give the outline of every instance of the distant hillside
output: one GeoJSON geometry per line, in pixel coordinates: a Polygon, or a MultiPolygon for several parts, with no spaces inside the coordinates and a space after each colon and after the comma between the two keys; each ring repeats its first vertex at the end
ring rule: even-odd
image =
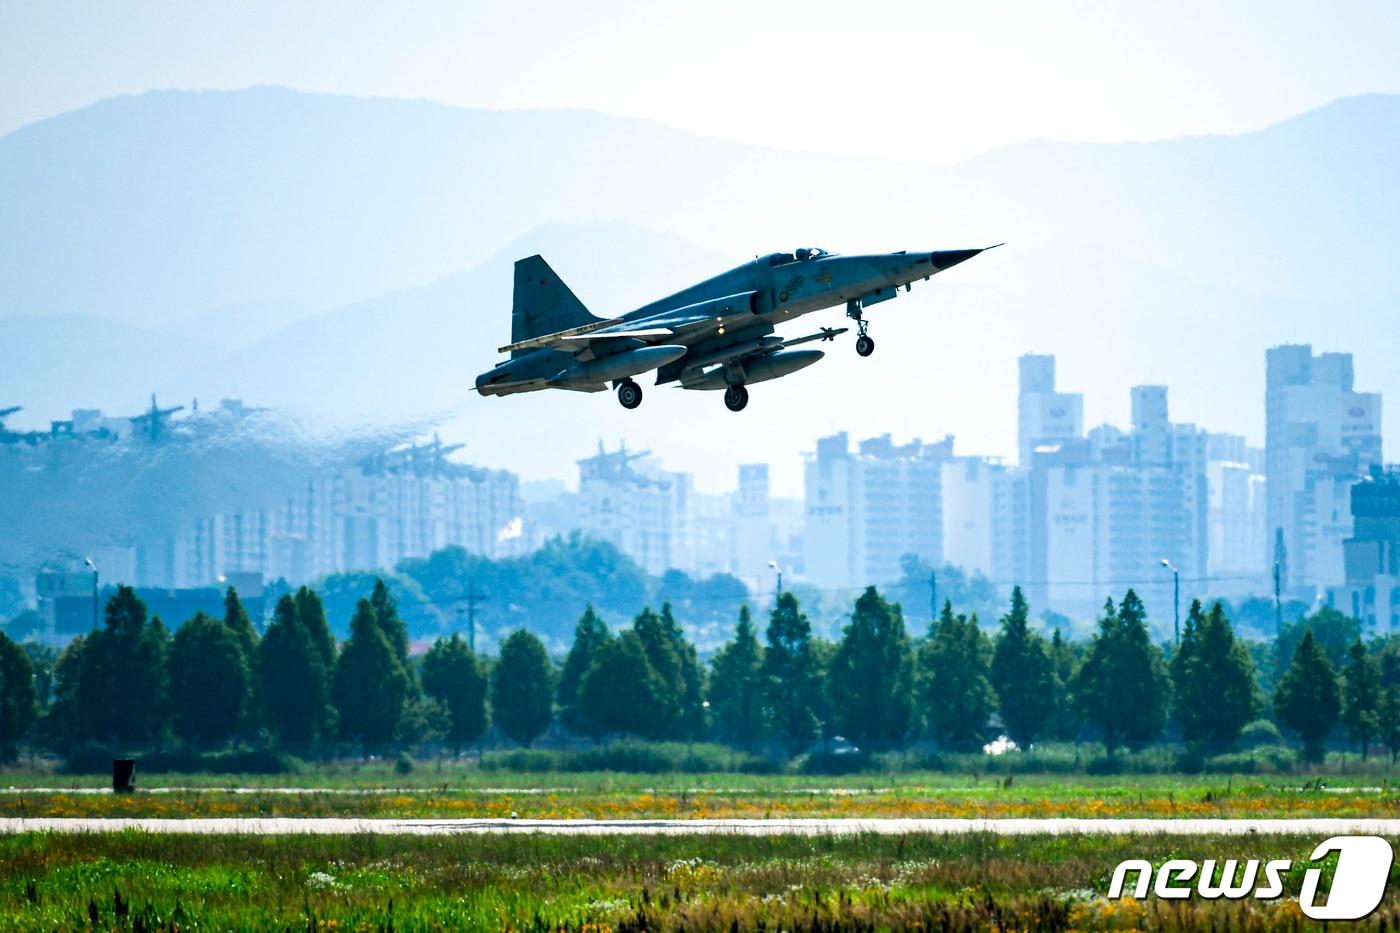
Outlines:
{"type": "MultiPolygon", "coordinates": [[[[164,92],[111,100],[0,137],[0,363],[0,394],[47,418],[76,404],[118,406],[158,388],[176,398],[236,393],[258,404],[297,405],[321,418],[353,419],[369,412],[443,415],[479,458],[534,474],[565,475],[601,434],[655,447],[666,459],[727,481],[737,459],[773,459],[793,477],[795,452],[829,429],[935,436],[956,431],[963,449],[1009,453],[1014,435],[1015,356],[1029,349],[1058,353],[1063,386],[1087,392],[1086,418],[1124,420],[1128,386],[1149,381],[1170,384],[1174,417],[1262,437],[1263,348],[1289,339],[1357,353],[1358,385],[1400,398],[1399,266],[1392,261],[1400,241],[1400,97],[1350,98],[1255,133],[1138,144],[1023,143],[949,168],[778,151],[699,137],[649,123],[588,113],[467,111],[417,101],[363,100],[260,88],[236,92],[164,92]],[[590,307],[615,312],[756,252],[811,243],[840,251],[980,245],[1005,240],[1008,244],[873,312],[877,356],[858,361],[847,344],[797,378],[756,389],[754,406],[736,420],[709,393],[651,392],[641,411],[625,414],[605,395],[479,400],[469,387],[507,335],[511,260],[542,250],[590,307]],[[65,312],[108,318],[139,328],[90,326],[41,316],[65,312]]],[[[1400,405],[1391,404],[1386,427],[1400,433],[1400,405]]]]}

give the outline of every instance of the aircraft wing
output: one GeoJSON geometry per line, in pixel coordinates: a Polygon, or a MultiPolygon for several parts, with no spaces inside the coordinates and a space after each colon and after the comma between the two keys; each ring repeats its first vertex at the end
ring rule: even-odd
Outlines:
{"type": "Polygon", "coordinates": [[[499,348],[499,352],[506,353],[527,349],[550,348],[575,352],[585,349],[590,343],[620,339],[638,339],[648,342],[673,338],[678,334],[691,335],[721,328],[731,316],[750,314],[756,293],[742,293],[660,312],[640,319],[613,318],[533,338],[499,348]]]}

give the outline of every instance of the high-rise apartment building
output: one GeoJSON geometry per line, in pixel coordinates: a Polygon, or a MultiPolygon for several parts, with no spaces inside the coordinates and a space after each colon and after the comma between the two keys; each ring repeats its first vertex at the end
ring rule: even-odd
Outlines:
{"type": "Polygon", "coordinates": [[[1018,461],[1021,466],[1030,466],[1035,447],[1044,444],[1051,445],[1082,437],[1084,432],[1082,394],[1056,391],[1055,360],[1053,355],[1026,354],[1019,358],[1018,425],[1018,461]]]}
{"type": "Polygon", "coordinates": [[[941,465],[952,453],[952,437],[934,445],[918,441],[896,446],[887,435],[864,441],[852,452],[845,432],[817,440],[816,452],[808,457],[804,472],[805,487],[804,563],[806,580],[820,587],[841,589],[893,582],[901,577],[901,558],[909,553],[935,564],[942,562],[941,465]]]}
{"type": "Polygon", "coordinates": [[[1360,621],[1372,635],[1391,636],[1400,632],[1400,466],[1387,469],[1373,468],[1369,476],[1350,488],[1350,509],[1353,520],[1353,533],[1344,543],[1345,579],[1343,585],[1328,590],[1328,604],[1360,621]]]}
{"type": "Polygon", "coordinates": [[[1355,391],[1352,355],[1341,353],[1314,354],[1310,345],[1286,345],[1266,351],[1266,456],[1269,541],[1280,533],[1287,556],[1285,589],[1311,600],[1319,589],[1344,582],[1343,542],[1351,533],[1350,488],[1374,465],[1382,462],[1381,395],[1355,391]]]}
{"type": "Polygon", "coordinates": [[[689,474],[664,471],[648,459],[648,452],[629,452],[623,446],[616,451],[605,451],[600,441],[598,454],[579,461],[579,529],[589,537],[612,543],[650,573],[659,575],[672,568],[691,570],[693,562],[690,552],[690,500],[693,494],[693,484],[689,474]]]}

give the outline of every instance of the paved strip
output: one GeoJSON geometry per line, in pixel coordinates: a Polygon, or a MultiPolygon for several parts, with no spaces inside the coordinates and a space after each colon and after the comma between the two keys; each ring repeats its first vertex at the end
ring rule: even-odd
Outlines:
{"type": "Polygon", "coordinates": [[[1002,835],[1226,835],[1259,834],[1325,836],[1356,834],[1400,837],[1400,819],[1065,819],[740,819],[646,820],[410,819],[296,818],[273,817],[164,819],[160,818],[0,818],[0,834],[39,832],[76,834],[139,831],[162,834],[222,835],[363,835],[539,834],[601,836],[614,835],[739,835],[948,834],[992,833],[1002,835]]]}

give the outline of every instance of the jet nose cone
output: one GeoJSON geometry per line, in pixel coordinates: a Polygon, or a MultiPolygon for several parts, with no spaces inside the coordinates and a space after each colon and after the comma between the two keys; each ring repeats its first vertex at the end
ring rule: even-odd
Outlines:
{"type": "Polygon", "coordinates": [[[959,264],[983,252],[986,248],[977,248],[973,249],[951,250],[936,251],[931,253],[930,258],[937,271],[943,271],[959,264]]]}

